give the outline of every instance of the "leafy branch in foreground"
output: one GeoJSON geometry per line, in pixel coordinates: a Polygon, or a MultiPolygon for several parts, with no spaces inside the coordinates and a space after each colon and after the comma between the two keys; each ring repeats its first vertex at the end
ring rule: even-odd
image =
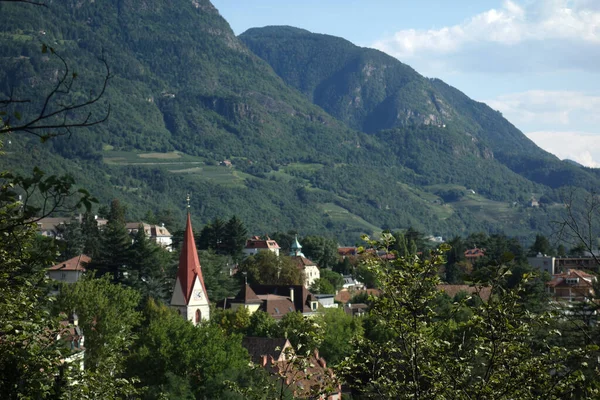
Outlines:
{"type": "MultiPolygon", "coordinates": [[[[522,301],[525,285],[534,276],[525,274],[514,289],[506,289],[503,284],[509,271],[506,267],[499,266],[490,280],[491,296],[483,300],[478,292],[473,296],[482,301],[469,302],[470,296],[452,305],[452,312],[446,314],[435,308],[435,299],[441,295],[436,286],[441,284],[437,269],[444,263],[443,252],[449,250],[447,244],[426,257],[399,257],[392,261],[383,261],[376,257],[369,260],[367,265],[379,278],[382,296],[374,300],[371,316],[384,334],[375,339],[366,338],[355,340],[355,352],[341,365],[340,372],[346,381],[361,398],[426,399],[452,398],[457,399],[531,399],[586,398],[598,396],[598,388],[593,379],[586,379],[584,372],[591,366],[597,376],[597,347],[573,344],[567,348],[555,344],[560,332],[551,326],[559,316],[550,312],[535,314],[528,311],[522,301]],[[454,318],[460,309],[462,318],[454,318]]],[[[374,247],[389,246],[390,235],[384,234],[382,242],[367,240],[374,247]]]]}
{"type": "Polygon", "coordinates": [[[19,99],[11,92],[8,98],[0,99],[0,116],[1,120],[0,127],[0,135],[21,132],[25,132],[38,137],[44,141],[50,138],[65,135],[71,135],[72,129],[91,127],[105,122],[110,117],[110,104],[100,113],[96,113],[93,107],[104,95],[111,76],[109,66],[103,55],[100,59],[106,71],[99,92],[90,91],[88,98],[81,101],[73,99],[78,97],[74,86],[79,74],[71,70],[65,59],[52,48],[44,44],[42,48],[42,53],[49,53],[59,60],[62,66],[62,72],[58,76],[49,92],[39,104],[39,109],[29,118],[24,118],[22,114],[17,108],[26,104],[34,104],[34,99],[19,99]]]}

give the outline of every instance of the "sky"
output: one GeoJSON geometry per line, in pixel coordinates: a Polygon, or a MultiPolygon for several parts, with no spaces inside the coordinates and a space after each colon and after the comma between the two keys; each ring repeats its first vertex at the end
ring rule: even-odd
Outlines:
{"type": "Polygon", "coordinates": [[[359,46],[376,48],[393,56],[425,76],[440,78],[476,100],[484,102],[501,113],[539,146],[563,159],[568,158],[590,167],[600,167],[600,0],[286,0],[212,0],[237,35],[250,28],[271,25],[288,25],[345,38],[359,46]]]}

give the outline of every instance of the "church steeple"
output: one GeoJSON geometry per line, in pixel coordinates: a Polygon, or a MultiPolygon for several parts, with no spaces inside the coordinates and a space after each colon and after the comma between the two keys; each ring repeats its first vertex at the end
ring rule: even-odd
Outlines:
{"type": "Polygon", "coordinates": [[[298,240],[298,236],[296,233],[294,241],[291,245],[290,248],[290,256],[296,256],[305,257],[301,250],[302,248],[298,240]]]}
{"type": "Polygon", "coordinates": [[[201,320],[205,320],[209,319],[209,303],[206,290],[203,279],[200,262],[197,252],[192,228],[189,204],[189,196],[188,194],[187,217],[186,228],[184,234],[176,280],[171,301],[171,306],[177,309],[186,319],[192,321],[195,325],[201,320]]]}

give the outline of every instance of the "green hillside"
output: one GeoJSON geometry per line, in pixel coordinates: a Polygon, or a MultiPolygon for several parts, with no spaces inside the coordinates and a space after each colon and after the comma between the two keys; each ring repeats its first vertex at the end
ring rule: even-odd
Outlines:
{"type": "MultiPolygon", "coordinates": [[[[510,154],[493,140],[475,106],[469,115],[460,104],[467,101],[440,82],[427,80],[410,68],[379,52],[359,56],[362,50],[339,38],[325,44],[315,34],[311,45],[301,46],[306,68],[294,57],[292,41],[285,58],[297,75],[292,82],[252,52],[233,32],[209,1],[110,0],[66,1],[41,7],[0,2],[4,23],[0,29],[0,93],[34,101],[16,105],[25,120],[35,113],[63,67],[57,57],[41,52],[42,42],[53,48],[78,75],[69,96],[74,102],[96,92],[104,77],[103,63],[97,59],[104,55],[112,71],[107,92],[93,110],[101,115],[110,103],[110,118],[104,123],[41,143],[38,138],[21,133],[4,138],[5,155],[0,158],[1,167],[26,173],[36,164],[49,173],[70,173],[104,203],[117,196],[128,206],[129,218],[140,218],[148,211],[170,210],[182,223],[186,193],[191,193],[196,227],[216,217],[239,216],[254,234],[295,229],[305,234],[334,234],[342,243],[354,243],[361,234],[413,226],[427,233],[445,236],[483,230],[525,236],[549,230],[548,223],[560,211],[552,208],[527,209],[530,197],[558,199],[558,185],[527,176],[497,154],[510,154]],[[357,66],[374,76],[388,68],[394,79],[380,74],[379,86],[365,85],[360,104],[347,109],[340,93],[356,84],[352,74],[324,85],[332,71],[353,70],[344,53],[358,53],[357,66]],[[413,104],[405,116],[396,117],[385,104],[413,104]],[[393,81],[397,90],[389,94],[379,92],[393,81]],[[317,50],[323,70],[311,60],[317,50]],[[329,99],[332,109],[316,100],[329,99]],[[432,99],[445,103],[438,110],[432,99]],[[221,164],[229,159],[231,168],[221,164]]],[[[571,165],[569,170],[584,184],[597,182],[599,175],[571,165]]],[[[530,143],[529,147],[543,162],[554,159],[530,143]]],[[[294,36],[298,30],[287,28],[294,36]]]]}

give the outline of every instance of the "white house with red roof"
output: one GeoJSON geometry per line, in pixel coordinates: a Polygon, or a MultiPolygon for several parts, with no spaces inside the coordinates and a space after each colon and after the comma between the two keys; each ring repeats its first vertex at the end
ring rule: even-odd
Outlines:
{"type": "Polygon", "coordinates": [[[196,248],[191,222],[191,217],[188,209],[187,221],[179,262],[177,276],[170,305],[175,309],[186,319],[193,322],[195,326],[203,320],[209,320],[210,316],[209,300],[204,283],[199,259],[196,248]]]}
{"type": "Polygon", "coordinates": [[[78,281],[86,271],[86,266],[91,262],[91,258],[86,255],[82,254],[62,262],[53,266],[48,269],[48,277],[58,281],[70,283],[74,283],[78,281]]]}
{"type": "Polygon", "coordinates": [[[565,273],[555,274],[552,279],[552,280],[546,283],[546,287],[549,293],[556,299],[571,301],[587,301],[593,296],[594,292],[593,286],[596,281],[596,277],[583,271],[575,269],[570,269],[565,273]]]}
{"type": "Polygon", "coordinates": [[[266,239],[262,239],[258,236],[254,236],[247,241],[242,253],[246,256],[254,255],[261,251],[270,251],[274,252],[278,257],[280,248],[276,241],[271,239],[267,235],[266,239]]]}

